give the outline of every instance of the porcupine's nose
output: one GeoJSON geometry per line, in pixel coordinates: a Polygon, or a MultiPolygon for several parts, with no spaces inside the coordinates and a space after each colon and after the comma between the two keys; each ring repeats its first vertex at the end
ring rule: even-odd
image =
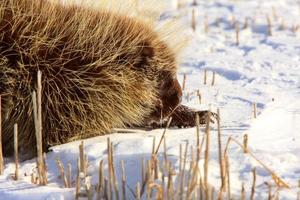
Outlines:
{"type": "Polygon", "coordinates": [[[173,79],[172,82],[171,86],[166,93],[164,100],[164,108],[165,108],[169,111],[175,109],[180,103],[182,99],[182,92],[181,87],[177,79],[173,79]]]}

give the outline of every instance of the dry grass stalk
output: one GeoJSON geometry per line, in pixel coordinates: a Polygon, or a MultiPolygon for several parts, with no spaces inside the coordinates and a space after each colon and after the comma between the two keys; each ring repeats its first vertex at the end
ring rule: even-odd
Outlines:
{"type": "Polygon", "coordinates": [[[125,161],[121,160],[121,164],[122,178],[122,200],[126,200],[126,178],[125,167],[124,162],[125,161]]]}
{"type": "Polygon", "coordinates": [[[197,94],[199,102],[200,105],[202,102],[202,98],[201,94],[199,90],[197,90],[197,94]]]}
{"type": "Polygon", "coordinates": [[[152,154],[156,154],[155,153],[156,139],[156,137],[153,137],[152,148],[152,154]]]}
{"type": "Polygon", "coordinates": [[[209,27],[207,14],[205,14],[204,21],[204,33],[207,35],[209,31],[209,27]]]}
{"type": "Polygon", "coordinates": [[[1,111],[2,105],[2,97],[0,94],[0,175],[3,175],[4,171],[4,161],[3,157],[2,144],[2,109],[1,111]]]}
{"type": "Polygon", "coordinates": [[[186,74],[184,74],[183,77],[182,90],[185,90],[186,80],[186,74]]]}
{"type": "Polygon", "coordinates": [[[140,188],[140,183],[138,182],[136,186],[136,200],[140,200],[141,199],[140,188]]]}
{"type": "Polygon", "coordinates": [[[71,163],[68,163],[67,168],[67,182],[68,188],[71,188],[72,186],[72,167],[71,163]]]}
{"type": "Polygon", "coordinates": [[[208,84],[207,83],[207,70],[205,68],[204,73],[204,85],[208,84]]]}
{"type": "Polygon", "coordinates": [[[244,153],[248,153],[248,136],[246,133],[243,137],[243,149],[244,153]]]}
{"type": "Polygon", "coordinates": [[[217,116],[218,138],[218,145],[219,161],[220,169],[221,185],[221,189],[220,193],[222,194],[222,190],[223,192],[226,186],[225,175],[224,176],[225,172],[223,158],[222,150],[221,137],[220,119],[220,113],[219,109],[217,109],[217,113],[218,117],[217,116]]]}
{"type": "Polygon", "coordinates": [[[268,36],[272,36],[272,23],[270,18],[268,14],[266,17],[267,22],[267,26],[268,30],[267,29],[268,36]]]}
{"type": "Polygon", "coordinates": [[[241,196],[241,200],[246,200],[246,196],[245,191],[244,183],[242,183],[241,196]]]}
{"type": "Polygon", "coordinates": [[[85,167],[85,163],[84,152],[84,143],[82,140],[81,143],[79,146],[79,164],[80,162],[79,168],[79,172],[84,174],[86,177],[85,169],[84,171],[85,167]]]}
{"type": "Polygon", "coordinates": [[[153,153],[157,155],[158,152],[161,144],[165,136],[167,130],[172,120],[172,118],[171,116],[168,120],[167,124],[161,137],[158,145],[155,152],[153,153]]]}
{"type": "Polygon", "coordinates": [[[67,178],[65,174],[64,167],[60,160],[57,159],[56,162],[58,166],[61,176],[62,181],[63,179],[64,187],[68,188],[66,187],[68,187],[68,183],[67,178]]]}
{"type": "Polygon", "coordinates": [[[300,187],[300,179],[298,182],[298,187],[297,200],[300,200],[300,189],[299,191],[300,187]]]}
{"type": "Polygon", "coordinates": [[[196,18],[196,13],[194,12],[196,12],[194,8],[192,10],[192,21],[191,25],[194,32],[196,31],[196,23],[197,25],[196,18]]]}
{"type": "Polygon", "coordinates": [[[183,199],[184,190],[185,176],[186,162],[187,158],[188,146],[189,145],[188,142],[186,142],[184,154],[183,161],[183,165],[181,171],[179,173],[179,183],[180,187],[179,185],[179,190],[178,190],[180,199],[183,199]]]}
{"type": "Polygon", "coordinates": [[[266,182],[265,184],[268,186],[268,200],[272,200],[273,199],[272,196],[272,185],[271,184],[266,182]]]}
{"type": "Polygon", "coordinates": [[[277,12],[275,7],[273,5],[272,7],[272,15],[274,20],[277,20],[278,18],[277,12]]]}
{"type": "Polygon", "coordinates": [[[14,152],[15,168],[15,174],[14,179],[17,180],[19,179],[19,162],[18,147],[18,125],[16,124],[14,124],[14,152]]]}
{"type": "Polygon", "coordinates": [[[291,30],[294,34],[296,34],[300,27],[299,25],[297,25],[293,24],[291,30]]]}
{"type": "Polygon", "coordinates": [[[243,27],[243,29],[247,29],[249,26],[249,18],[247,17],[246,16],[245,21],[243,27]]]}
{"type": "Polygon", "coordinates": [[[215,84],[215,72],[213,72],[211,85],[214,86],[215,84]]]}
{"type": "Polygon", "coordinates": [[[210,112],[208,112],[206,120],[206,126],[205,130],[206,138],[206,146],[205,153],[204,170],[204,184],[206,193],[206,197],[208,197],[209,193],[208,186],[208,172],[209,156],[210,140],[210,121],[211,117],[210,116],[210,112]]]}
{"type": "Polygon", "coordinates": [[[283,18],[280,18],[280,21],[279,30],[285,30],[286,28],[285,22],[283,18]]]}
{"type": "Polygon", "coordinates": [[[228,200],[232,199],[231,198],[231,193],[230,178],[230,168],[228,154],[226,153],[224,158],[225,160],[226,165],[226,169],[227,185],[227,194],[228,200]]]}
{"type": "Polygon", "coordinates": [[[255,167],[252,171],[253,175],[253,181],[251,191],[250,200],[254,200],[255,191],[256,185],[256,171],[255,167]]]}
{"type": "Polygon", "coordinates": [[[41,71],[38,71],[37,76],[37,94],[34,90],[32,94],[33,106],[34,119],[35,127],[36,140],[37,148],[37,166],[38,170],[39,184],[42,185],[46,185],[47,181],[47,177],[46,173],[45,164],[43,157],[43,149],[42,145],[43,145],[42,140],[43,136],[42,133],[42,108],[41,104],[42,98],[42,76],[41,71]]]}
{"type": "Polygon", "coordinates": [[[177,0],[177,9],[179,10],[182,6],[181,0],[177,0]]]}
{"type": "Polygon", "coordinates": [[[236,45],[239,46],[240,42],[240,28],[238,23],[235,24],[235,29],[236,41],[236,45]]]}
{"type": "Polygon", "coordinates": [[[35,173],[33,171],[31,174],[31,182],[32,184],[36,184],[35,179],[35,173]]]}
{"type": "Polygon", "coordinates": [[[193,0],[193,1],[192,5],[195,6],[197,6],[198,5],[197,0],[193,0]]]}
{"type": "Polygon", "coordinates": [[[253,116],[255,120],[257,116],[257,104],[255,103],[253,103],[253,116]]]}
{"type": "Polygon", "coordinates": [[[236,20],[235,16],[232,14],[231,19],[231,25],[234,29],[235,28],[236,20]]]}
{"type": "Polygon", "coordinates": [[[76,183],[76,187],[75,192],[76,190],[75,199],[77,200],[79,199],[80,191],[80,162],[78,159],[77,164],[77,172],[76,183]]]}
{"type": "Polygon", "coordinates": [[[103,165],[103,161],[102,159],[99,163],[99,168],[98,183],[97,193],[98,197],[97,199],[99,199],[103,198],[104,192],[104,172],[103,165]]]}
{"type": "Polygon", "coordinates": [[[174,190],[173,177],[172,179],[173,175],[173,171],[171,163],[171,161],[168,166],[169,167],[168,170],[168,177],[167,192],[167,199],[174,199],[174,190]]]}

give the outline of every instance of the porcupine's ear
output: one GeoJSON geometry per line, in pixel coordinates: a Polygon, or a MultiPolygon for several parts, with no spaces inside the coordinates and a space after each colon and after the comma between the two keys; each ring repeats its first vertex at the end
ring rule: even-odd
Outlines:
{"type": "Polygon", "coordinates": [[[138,59],[136,63],[134,65],[135,68],[140,69],[145,69],[148,65],[149,60],[154,57],[154,50],[152,46],[147,42],[142,42],[141,44],[140,42],[138,53],[138,59]]]}

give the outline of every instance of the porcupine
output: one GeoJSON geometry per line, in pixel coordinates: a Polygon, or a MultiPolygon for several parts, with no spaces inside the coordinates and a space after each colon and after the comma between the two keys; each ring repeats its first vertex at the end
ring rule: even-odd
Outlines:
{"type": "MultiPolygon", "coordinates": [[[[144,126],[153,126],[171,116],[174,117],[170,126],[195,126],[195,111],[180,104],[182,92],[176,76],[177,66],[177,54],[163,39],[150,23],[137,18],[104,10],[94,10],[74,5],[64,5],[36,0],[0,0],[0,93],[2,97],[2,116],[4,155],[10,155],[13,151],[13,124],[17,123],[19,127],[19,148],[22,154],[29,158],[35,155],[36,151],[34,147],[36,143],[33,114],[32,97],[32,91],[37,89],[36,76],[38,69],[42,72],[42,117],[44,152],[50,146],[75,140],[109,133],[113,127],[144,126]]],[[[198,112],[203,120],[207,112],[198,112]]]]}

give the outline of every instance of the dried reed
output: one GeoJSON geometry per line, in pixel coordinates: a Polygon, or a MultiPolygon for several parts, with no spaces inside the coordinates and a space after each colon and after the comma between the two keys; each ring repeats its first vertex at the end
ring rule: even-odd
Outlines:
{"type": "Polygon", "coordinates": [[[204,170],[204,184],[205,188],[206,198],[209,196],[208,183],[208,172],[209,156],[210,140],[210,118],[211,120],[210,114],[211,116],[210,112],[208,112],[206,120],[206,126],[205,130],[206,138],[206,146],[205,153],[204,170]]]}
{"type": "Polygon", "coordinates": [[[192,10],[192,19],[191,26],[194,32],[196,31],[196,23],[197,25],[196,16],[196,12],[194,8],[192,10]]]}
{"type": "Polygon", "coordinates": [[[207,70],[205,68],[204,73],[204,85],[208,84],[207,83],[207,70]]]}
{"type": "Polygon", "coordinates": [[[220,169],[221,185],[220,193],[222,193],[222,190],[223,192],[226,186],[225,173],[223,158],[222,151],[221,136],[220,119],[221,121],[220,115],[220,111],[221,110],[217,109],[217,115],[218,115],[217,119],[218,135],[218,145],[219,161],[220,169]]]}
{"type": "Polygon", "coordinates": [[[3,175],[4,171],[4,161],[3,157],[2,144],[2,97],[0,94],[0,175],[3,175]]]}
{"type": "Polygon", "coordinates": [[[266,16],[267,24],[267,32],[268,36],[272,36],[272,23],[269,15],[266,16]]]}
{"type": "Polygon", "coordinates": [[[255,120],[257,116],[257,107],[256,103],[253,103],[253,116],[255,120]]]}
{"type": "Polygon", "coordinates": [[[254,200],[255,191],[256,183],[256,170],[255,167],[252,171],[253,175],[253,180],[252,184],[251,193],[250,200],[254,200]]]}
{"type": "Polygon", "coordinates": [[[240,42],[240,28],[238,22],[235,24],[235,31],[236,41],[236,45],[239,46],[240,42]]]}
{"type": "Polygon", "coordinates": [[[186,74],[184,74],[183,77],[182,90],[185,90],[186,82],[186,77],[187,79],[186,74]]]}
{"type": "Polygon", "coordinates": [[[68,182],[67,178],[65,174],[64,167],[60,160],[58,159],[57,158],[56,162],[59,169],[61,176],[62,181],[63,179],[64,187],[68,187],[68,182]]]}
{"type": "Polygon", "coordinates": [[[14,179],[17,180],[19,179],[19,163],[18,148],[18,125],[16,124],[14,124],[14,154],[15,168],[15,172],[14,179]]]}
{"type": "Polygon", "coordinates": [[[213,72],[212,77],[211,87],[212,86],[216,85],[215,84],[215,72],[213,72]]]}

